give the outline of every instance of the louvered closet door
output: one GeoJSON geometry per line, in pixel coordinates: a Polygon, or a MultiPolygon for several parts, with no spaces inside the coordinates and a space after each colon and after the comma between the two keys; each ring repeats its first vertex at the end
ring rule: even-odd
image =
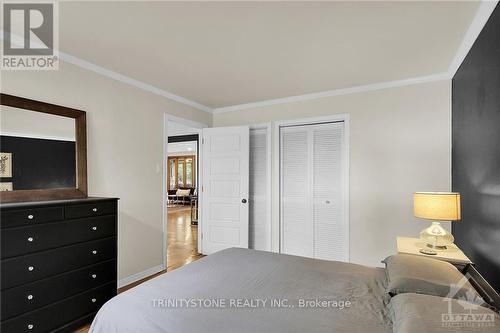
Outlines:
{"type": "Polygon", "coordinates": [[[284,253],[303,256],[313,257],[313,236],[311,202],[310,190],[311,184],[308,161],[311,155],[309,133],[309,129],[302,127],[287,127],[281,129],[280,138],[281,182],[281,211],[282,227],[281,250],[284,253]]]}
{"type": "Polygon", "coordinates": [[[281,202],[282,252],[321,259],[348,261],[348,227],[344,222],[344,201],[343,192],[345,187],[343,181],[345,159],[344,128],[344,122],[287,127],[280,128],[281,172],[281,202]]]}
{"type": "Polygon", "coordinates": [[[267,159],[267,128],[262,129],[250,129],[250,154],[249,171],[250,171],[249,184],[249,248],[260,250],[270,250],[270,232],[267,219],[268,206],[271,199],[268,198],[267,187],[268,172],[267,167],[268,162],[267,159]]]}
{"type": "Polygon", "coordinates": [[[344,128],[343,123],[330,123],[332,124],[315,125],[312,129],[312,144],[313,148],[312,169],[313,185],[312,183],[314,240],[313,245],[314,258],[321,259],[342,261],[347,259],[347,245],[345,241],[346,232],[343,223],[343,169],[343,150],[344,128]]]}

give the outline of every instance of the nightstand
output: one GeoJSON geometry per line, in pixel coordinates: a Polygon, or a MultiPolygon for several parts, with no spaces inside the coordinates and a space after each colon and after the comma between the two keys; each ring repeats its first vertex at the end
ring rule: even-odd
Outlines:
{"type": "Polygon", "coordinates": [[[402,237],[397,237],[397,245],[398,253],[403,254],[409,254],[428,257],[449,262],[455,266],[460,269],[464,268],[468,264],[472,264],[471,260],[454,244],[450,245],[446,250],[437,250],[437,255],[429,255],[423,254],[419,252],[421,248],[425,248],[428,246],[423,241],[418,238],[402,237]]]}

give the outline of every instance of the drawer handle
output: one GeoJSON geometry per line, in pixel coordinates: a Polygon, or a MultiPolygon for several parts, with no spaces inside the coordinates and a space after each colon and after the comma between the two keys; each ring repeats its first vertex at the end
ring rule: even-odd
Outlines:
{"type": "Polygon", "coordinates": [[[29,266],[28,269],[28,271],[33,271],[34,269],[34,267],[33,266],[29,266]]]}
{"type": "Polygon", "coordinates": [[[29,216],[28,214],[28,219],[31,220],[34,218],[34,215],[30,214],[29,216]]]}
{"type": "Polygon", "coordinates": [[[93,279],[96,279],[97,275],[95,274],[93,274],[91,275],[93,279]]]}
{"type": "Polygon", "coordinates": [[[28,242],[33,242],[34,238],[32,237],[28,237],[27,241],[28,239],[28,242]]]}
{"type": "Polygon", "coordinates": [[[95,256],[97,254],[97,250],[93,250],[92,252],[95,256]]]}
{"type": "Polygon", "coordinates": [[[97,212],[98,210],[98,208],[93,208],[92,210],[93,212],[97,212]]]}
{"type": "Polygon", "coordinates": [[[97,229],[97,226],[93,226],[92,229],[94,231],[98,230],[97,229]]]}
{"type": "Polygon", "coordinates": [[[91,300],[94,304],[97,300],[96,298],[92,298],[91,300]]]}
{"type": "Polygon", "coordinates": [[[32,324],[28,324],[27,327],[30,331],[31,330],[34,328],[34,325],[32,324]]]}
{"type": "Polygon", "coordinates": [[[31,300],[35,297],[34,296],[30,294],[30,295],[27,296],[28,301],[29,300],[31,300]]]}

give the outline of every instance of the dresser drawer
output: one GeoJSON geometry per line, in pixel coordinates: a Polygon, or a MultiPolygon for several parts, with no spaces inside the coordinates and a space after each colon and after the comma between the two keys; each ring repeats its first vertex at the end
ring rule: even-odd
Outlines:
{"type": "Polygon", "coordinates": [[[44,278],[103,261],[116,258],[116,236],[95,241],[92,241],[45,251],[33,254],[7,259],[3,259],[1,263],[1,288],[5,289],[31,282],[44,278]]]}
{"type": "Polygon", "coordinates": [[[83,268],[13,288],[1,292],[1,321],[25,313],[85,291],[116,280],[116,260],[111,260],[83,268]]]}
{"type": "Polygon", "coordinates": [[[16,228],[9,228],[2,231],[1,238],[1,258],[7,258],[17,256],[72,244],[116,235],[116,217],[112,215],[54,223],[16,228]]]}
{"type": "Polygon", "coordinates": [[[48,332],[73,321],[88,314],[96,312],[109,299],[116,295],[116,283],[114,282],[74,296],[61,301],[49,306],[33,311],[6,321],[2,321],[1,326],[2,333],[40,332],[48,332]]]}
{"type": "Polygon", "coordinates": [[[64,219],[64,207],[48,207],[46,208],[33,208],[17,210],[2,211],[0,212],[1,228],[18,227],[16,226],[33,225],[49,222],[59,221],[64,219]]]}
{"type": "Polygon", "coordinates": [[[73,218],[77,218],[97,216],[104,215],[112,214],[116,214],[117,210],[117,205],[116,201],[104,201],[102,202],[97,202],[89,204],[83,204],[67,206],[65,208],[65,215],[67,219],[73,218]]]}

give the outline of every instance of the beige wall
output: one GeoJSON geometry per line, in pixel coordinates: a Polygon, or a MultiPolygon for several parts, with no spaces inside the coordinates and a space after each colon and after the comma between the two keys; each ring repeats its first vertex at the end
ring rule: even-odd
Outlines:
{"type": "Polygon", "coordinates": [[[70,107],[87,111],[89,196],[119,196],[119,279],[124,278],[162,264],[163,233],[163,205],[162,201],[163,183],[162,167],[163,153],[163,112],[210,125],[212,115],[183,105],[66,63],[60,63],[60,69],[56,71],[3,71],[1,79],[1,92],[70,107]]]}
{"type": "MultiPolygon", "coordinates": [[[[451,88],[449,80],[437,82],[258,108],[234,112],[211,115],[124,84],[66,63],[61,63],[59,71],[2,72],[1,85],[2,92],[84,110],[88,112],[88,154],[89,194],[93,196],[120,196],[119,231],[119,278],[125,278],[161,264],[163,243],[162,228],[162,188],[163,112],[199,122],[216,126],[225,126],[262,123],[278,120],[314,117],[340,113],[350,113],[350,257],[352,262],[378,266],[383,257],[395,252],[395,239],[397,235],[415,236],[428,224],[413,218],[411,192],[422,190],[449,190],[451,186],[451,88]]],[[[279,221],[277,209],[273,209],[273,249],[278,250],[279,221]]],[[[278,207],[278,190],[273,188],[273,207],[278,207]]]]}
{"type": "MultiPolygon", "coordinates": [[[[380,260],[396,251],[396,235],[416,236],[428,223],[414,219],[412,212],[412,192],[417,191],[451,190],[451,82],[447,80],[436,82],[381,90],[257,108],[234,112],[215,114],[213,118],[213,126],[228,126],[259,123],[280,120],[322,116],[347,112],[350,116],[350,262],[371,265],[380,265],[380,260]]],[[[273,208],[272,231],[273,249],[277,251],[279,238],[278,190],[273,187],[273,208]]],[[[278,160],[274,156],[273,169],[278,160]]],[[[273,178],[277,177],[273,170],[273,178]]]]}

